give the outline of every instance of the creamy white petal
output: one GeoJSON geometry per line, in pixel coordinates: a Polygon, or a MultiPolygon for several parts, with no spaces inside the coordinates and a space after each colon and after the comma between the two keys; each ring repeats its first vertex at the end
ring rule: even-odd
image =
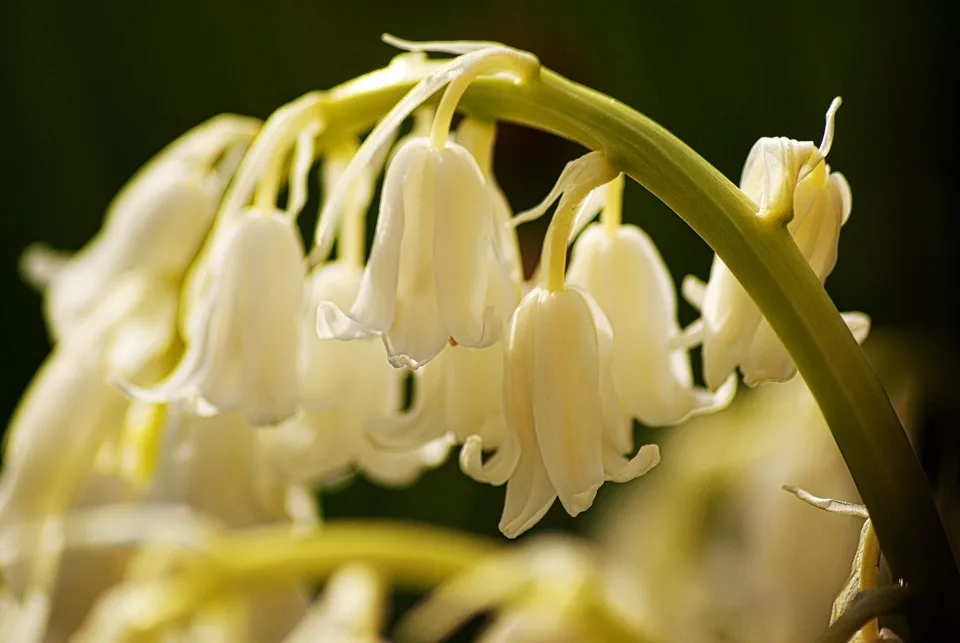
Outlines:
{"type": "Polygon", "coordinates": [[[113,389],[105,383],[105,373],[95,356],[60,349],[50,355],[35,377],[16,411],[8,429],[2,481],[0,485],[0,524],[8,524],[24,517],[58,513],[65,509],[79,490],[82,481],[92,470],[96,453],[107,436],[120,430],[127,402],[113,389]]]}
{"type": "Polygon", "coordinates": [[[474,159],[466,149],[454,143],[431,153],[435,169],[433,206],[435,221],[434,247],[436,288],[440,313],[450,336],[460,345],[474,347],[482,345],[484,339],[489,339],[494,331],[485,327],[484,305],[492,250],[494,246],[492,204],[481,173],[474,159]]]}
{"type": "MultiPolygon", "coordinates": [[[[841,101],[837,97],[827,111],[823,140],[818,148],[811,142],[800,142],[784,138],[763,138],[757,142],[745,164],[740,187],[760,208],[759,216],[772,216],[786,224],[799,249],[822,283],[836,264],[840,228],[849,216],[851,205],[850,188],[842,176],[831,172],[825,160],[833,141],[835,115],[841,101]]],[[[709,387],[715,391],[738,364],[749,386],[769,380],[778,381],[791,377],[796,370],[788,354],[753,302],[719,258],[715,258],[702,307],[704,377],[709,387]]]]}
{"type": "Polygon", "coordinates": [[[628,460],[611,448],[604,448],[604,469],[607,480],[620,483],[627,482],[645,474],[655,467],[660,462],[660,454],[658,445],[649,444],[641,447],[637,454],[628,460]]]}
{"type": "Polygon", "coordinates": [[[108,212],[104,226],[98,235],[65,266],[49,284],[45,297],[46,316],[55,338],[67,336],[73,327],[93,310],[118,276],[131,269],[141,269],[181,276],[195,255],[215,213],[215,195],[210,193],[203,183],[201,174],[190,163],[172,162],[163,164],[133,182],[119,194],[108,212]]]}
{"type": "Polygon", "coordinates": [[[174,411],[169,412],[155,474],[143,497],[146,502],[177,503],[187,505],[200,513],[234,527],[250,526],[278,520],[284,517],[282,488],[270,469],[270,464],[261,448],[256,431],[239,412],[208,419],[201,419],[174,411]]]}
{"type": "Polygon", "coordinates": [[[835,203],[834,207],[838,209],[841,213],[841,220],[842,224],[846,223],[852,211],[852,191],[844,175],[838,172],[830,172],[828,180],[830,183],[829,188],[834,196],[835,203]]]}
{"type": "Polygon", "coordinates": [[[257,218],[255,224],[248,229],[245,242],[251,246],[244,254],[245,284],[244,300],[240,308],[232,311],[243,319],[240,338],[243,353],[242,408],[247,419],[254,425],[271,425],[294,414],[297,403],[298,380],[297,373],[297,322],[304,280],[303,248],[297,229],[271,216],[257,218]]]}
{"type": "Polygon", "coordinates": [[[671,341],[681,333],[676,320],[677,304],[673,283],[665,263],[648,236],[635,226],[622,224],[611,237],[601,225],[591,225],[575,244],[568,280],[591,293],[611,325],[613,334],[612,367],[617,390],[627,411],[648,425],[662,425],[675,423],[685,417],[697,404],[692,387],[692,374],[686,351],[673,348],[671,341]]]}
{"type": "Polygon", "coordinates": [[[441,354],[414,374],[413,404],[407,413],[371,420],[368,430],[370,437],[376,445],[388,450],[406,449],[418,447],[441,436],[453,428],[446,421],[444,402],[450,392],[446,385],[446,362],[449,358],[449,352],[441,354]]]}
{"type": "Polygon", "coordinates": [[[384,582],[371,570],[360,565],[348,565],[336,571],[327,582],[322,594],[294,630],[284,639],[284,643],[319,643],[325,641],[332,643],[381,643],[380,630],[382,625],[384,609],[384,582]]]}
{"type": "Polygon", "coordinates": [[[259,129],[259,122],[254,119],[226,115],[214,118],[186,133],[146,164],[121,190],[109,206],[102,229],[91,242],[71,259],[54,266],[45,300],[46,313],[53,335],[58,338],[70,333],[72,326],[95,309],[115,279],[127,271],[140,270],[178,281],[194,258],[212,222],[218,201],[226,184],[221,175],[233,172],[237,158],[259,129]]]}
{"type": "Polygon", "coordinates": [[[702,355],[704,380],[708,388],[715,391],[736,368],[745,350],[749,347],[750,339],[756,332],[763,318],[753,301],[719,257],[715,257],[705,293],[702,311],[704,330],[702,355]]]}
{"type": "MultiPolygon", "coordinates": [[[[423,173],[425,149],[417,145],[409,144],[402,147],[387,167],[373,244],[357,297],[350,309],[349,317],[357,322],[360,327],[372,332],[384,333],[389,329],[394,320],[402,248],[407,236],[406,231],[417,222],[409,219],[407,210],[406,183],[423,173]]],[[[321,334],[324,338],[337,335],[321,334]]]]}
{"type": "Polygon", "coordinates": [[[534,332],[538,315],[536,299],[540,292],[538,288],[526,296],[515,313],[510,326],[504,376],[504,412],[511,430],[517,435],[520,447],[520,457],[513,474],[507,483],[504,509],[499,526],[501,532],[509,538],[514,538],[535,525],[550,508],[557,496],[543,463],[534,426],[534,415],[532,406],[534,361],[534,332]]]}
{"type": "Polygon", "coordinates": [[[471,435],[478,434],[489,448],[494,447],[505,439],[507,431],[503,423],[497,421],[502,419],[502,387],[504,368],[504,342],[499,342],[493,346],[481,349],[454,347],[447,349],[441,357],[444,361],[444,388],[440,400],[449,429],[462,441],[471,435]]]}
{"type": "MultiPolygon", "coordinates": [[[[402,207],[408,218],[400,250],[402,257],[396,275],[396,306],[392,325],[383,337],[391,363],[397,366],[405,366],[415,370],[437,355],[449,341],[449,334],[443,324],[438,306],[434,258],[435,248],[434,241],[436,218],[437,168],[431,157],[431,147],[426,139],[413,139],[405,145],[414,161],[402,187],[402,207]]],[[[393,163],[398,163],[404,158],[402,149],[393,163]]]]}
{"type": "Polygon", "coordinates": [[[812,143],[794,141],[783,137],[759,139],[750,152],[744,165],[739,188],[758,205],[758,216],[775,218],[784,221],[789,221],[793,215],[793,192],[802,167],[818,151],[812,143]]]}
{"type": "Polygon", "coordinates": [[[845,312],[840,314],[848,327],[851,331],[858,343],[863,343],[868,336],[871,328],[871,318],[866,314],[858,312],[845,312]]]}
{"type": "Polygon", "coordinates": [[[495,453],[483,461],[483,453],[484,445],[480,436],[476,435],[469,436],[464,443],[460,453],[459,460],[460,467],[463,472],[475,480],[496,486],[504,484],[513,474],[517,467],[521,454],[520,446],[517,439],[511,434],[507,434],[505,441],[498,444],[495,453]]]}
{"type": "Polygon", "coordinates": [[[599,381],[600,367],[596,333],[592,315],[583,295],[573,289],[555,292],[540,291],[537,296],[538,308],[533,339],[532,390],[533,422],[546,470],[562,504],[570,515],[575,516],[589,507],[603,481],[601,450],[603,415],[599,381]]]}

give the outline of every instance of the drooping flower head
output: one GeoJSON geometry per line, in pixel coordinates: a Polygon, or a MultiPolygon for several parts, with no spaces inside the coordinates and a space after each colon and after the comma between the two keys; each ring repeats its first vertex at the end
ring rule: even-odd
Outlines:
{"type": "MultiPolygon", "coordinates": [[[[836,264],[840,229],[850,215],[852,201],[850,187],[841,173],[831,172],[825,160],[833,141],[835,114],[841,102],[838,97],[831,104],[827,112],[823,139],[819,147],[808,141],[801,142],[785,138],[761,138],[752,148],[744,165],[740,188],[758,207],[757,216],[785,224],[801,252],[821,282],[826,280],[836,264]]],[[[703,324],[702,333],[704,378],[710,389],[716,389],[738,365],[748,386],[767,381],[783,381],[796,374],[796,368],[786,350],[753,301],[719,257],[715,257],[706,289],[698,287],[696,281],[688,281],[683,290],[692,304],[701,309],[703,324]]],[[[863,315],[855,315],[850,318],[859,325],[863,315]]]]}
{"type": "Polygon", "coordinates": [[[722,408],[731,401],[736,389],[736,378],[731,376],[716,395],[694,387],[688,349],[677,321],[677,300],[675,286],[668,269],[649,236],[638,227],[620,222],[623,175],[604,187],[606,199],[602,223],[589,225],[575,243],[568,276],[569,283],[580,287],[593,296],[609,322],[612,333],[612,367],[618,395],[627,414],[650,426],[676,424],[694,414],[708,413],[722,408]]]}
{"type": "MultiPolygon", "coordinates": [[[[416,372],[416,387],[411,411],[398,417],[383,419],[375,424],[372,435],[379,444],[388,449],[409,449],[425,445],[448,434],[464,446],[460,454],[461,469],[476,480],[496,485],[503,484],[512,472],[519,455],[515,437],[506,427],[502,402],[503,360],[506,341],[501,337],[489,346],[472,348],[457,345],[448,348],[416,372]],[[497,451],[484,459],[483,452],[497,451]]],[[[490,277],[483,305],[501,319],[508,319],[520,300],[522,269],[515,229],[509,225],[510,207],[492,175],[491,158],[496,129],[492,124],[465,117],[455,136],[477,161],[484,174],[485,186],[494,204],[494,247],[489,259],[490,277]]]]}
{"type": "Polygon", "coordinates": [[[500,527],[505,536],[514,537],[536,524],[558,496],[568,514],[575,516],[590,507],[604,480],[623,482],[641,475],[657,464],[660,455],[656,445],[646,445],[629,461],[624,455],[633,451],[631,424],[622,409],[614,384],[611,361],[612,332],[605,316],[589,293],[565,284],[565,254],[575,213],[591,191],[618,176],[601,152],[593,152],[567,165],[556,187],[538,209],[514,219],[524,221],[537,215],[562,193],[545,242],[542,263],[544,280],[524,297],[511,319],[506,349],[503,394],[505,415],[509,429],[517,436],[520,452],[518,463],[507,484],[505,505],[500,527]]]}
{"type": "MultiPolygon", "coordinates": [[[[319,307],[318,332],[324,337],[351,339],[381,334],[391,364],[416,369],[427,363],[452,341],[462,346],[479,347],[491,344],[500,333],[500,320],[485,302],[500,238],[495,229],[495,206],[483,174],[474,157],[461,145],[447,139],[455,106],[471,81],[482,73],[507,70],[519,74],[537,66],[536,58],[499,45],[473,48],[419,84],[383,120],[363,144],[341,182],[346,184],[372,156],[384,137],[408,112],[447,82],[451,82],[436,113],[430,137],[412,137],[402,144],[387,168],[374,243],[356,301],[346,313],[330,303],[319,307]]],[[[333,218],[341,198],[335,193],[321,215],[321,228],[325,217],[333,218]]]]}

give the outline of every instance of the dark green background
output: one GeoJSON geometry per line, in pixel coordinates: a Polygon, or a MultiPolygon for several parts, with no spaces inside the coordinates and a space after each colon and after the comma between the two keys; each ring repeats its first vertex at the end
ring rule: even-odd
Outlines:
{"type": "MultiPolygon", "coordinates": [[[[326,88],[386,63],[395,52],[378,40],[384,30],[409,39],[489,39],[533,51],[550,67],[632,105],[668,127],[735,181],[752,142],[765,134],[820,141],[824,111],[835,94],[843,97],[830,164],[847,176],[854,192],[854,211],[841,239],[841,260],[828,285],[840,308],[869,311],[876,325],[917,330],[949,350],[957,267],[952,257],[956,236],[955,104],[948,100],[956,81],[947,46],[952,22],[947,3],[874,1],[717,3],[560,1],[523,3],[506,1],[402,3],[246,0],[105,2],[6,0],[0,10],[2,231],[0,261],[3,299],[0,418],[8,418],[22,390],[48,349],[37,296],[17,278],[17,257],[26,244],[41,239],[61,248],[77,248],[95,232],[109,198],[141,163],[184,130],[225,110],[265,117],[275,108],[313,88],[326,88]]],[[[359,483],[324,500],[329,514],[405,516],[496,533],[503,491],[468,482],[452,462],[410,491],[384,491],[359,483]]],[[[516,208],[538,202],[576,147],[516,128],[505,128],[498,147],[497,172],[516,208]]],[[[711,254],[704,244],[664,207],[635,186],[629,187],[625,215],[650,231],[678,279],[689,271],[706,278],[711,254]]],[[[572,525],[557,506],[546,521],[555,527],[572,525]]],[[[601,491],[600,503],[615,491],[609,485],[601,491]]]]}

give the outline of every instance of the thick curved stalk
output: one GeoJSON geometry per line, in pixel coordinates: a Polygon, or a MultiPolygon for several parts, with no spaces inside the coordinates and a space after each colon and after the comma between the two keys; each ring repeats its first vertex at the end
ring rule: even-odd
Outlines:
{"type": "Polygon", "coordinates": [[[131,635],[151,633],[194,612],[198,606],[225,590],[241,587],[260,587],[266,584],[323,580],[338,568],[353,562],[363,562],[396,585],[416,590],[429,590],[472,567],[494,549],[494,543],[475,536],[424,525],[369,521],[327,523],[315,532],[298,534],[285,525],[211,536],[202,556],[195,560],[185,556],[182,568],[177,573],[128,589],[109,605],[104,615],[94,615],[94,623],[101,617],[108,622],[119,613],[131,635]]]}
{"type": "Polygon", "coordinates": [[[338,521],[325,524],[316,533],[292,536],[289,529],[260,529],[247,534],[226,536],[210,547],[218,568],[234,579],[260,583],[267,579],[321,579],[348,562],[363,562],[398,585],[417,590],[430,590],[456,574],[465,572],[493,550],[495,543],[463,533],[424,525],[369,521],[338,521]]]}
{"type": "MultiPolygon", "coordinates": [[[[918,635],[953,626],[940,606],[960,606],[960,574],[923,471],[885,393],[839,313],[792,240],[784,225],[758,218],[754,204],[723,175],[672,134],[648,118],[613,99],[544,69],[540,76],[521,83],[499,78],[483,78],[470,85],[460,109],[474,116],[491,120],[506,120],[555,133],[594,150],[603,150],[615,167],[646,187],[685,220],[714,250],[747,290],[789,351],[819,405],[874,522],[882,546],[893,573],[910,584],[915,605],[911,624],[918,635]]],[[[383,114],[413,83],[407,79],[380,86],[365,77],[331,91],[325,106],[330,131],[363,130],[383,114]]]]}

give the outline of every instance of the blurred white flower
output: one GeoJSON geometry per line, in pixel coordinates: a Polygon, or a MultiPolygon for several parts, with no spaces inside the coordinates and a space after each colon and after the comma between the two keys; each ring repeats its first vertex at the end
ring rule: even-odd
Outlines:
{"type": "Polygon", "coordinates": [[[493,612],[492,620],[478,640],[488,643],[578,643],[584,641],[633,641],[639,643],[649,640],[643,618],[636,615],[643,610],[643,599],[630,583],[620,582],[614,588],[605,576],[601,562],[590,548],[573,540],[550,537],[536,539],[529,544],[497,554],[479,562],[476,567],[442,586],[404,616],[398,628],[401,639],[430,643],[442,640],[479,613],[493,612]],[[612,594],[613,589],[620,594],[614,601],[612,594]],[[630,612],[622,610],[628,604],[630,612]]]}
{"type": "Polygon", "coordinates": [[[183,403],[198,415],[211,415],[240,409],[252,425],[275,424],[293,415],[297,406],[297,339],[296,326],[304,280],[303,246],[294,221],[281,213],[248,209],[241,213],[208,265],[206,288],[195,300],[187,302],[187,349],[177,368],[161,383],[152,388],[124,385],[133,398],[154,403],[183,403]]]}
{"type": "Polygon", "coordinates": [[[675,424],[694,414],[708,413],[725,407],[732,399],[736,389],[736,377],[729,377],[716,395],[694,387],[688,349],[681,341],[682,335],[677,319],[677,299],[674,284],[666,265],[650,238],[637,226],[620,224],[620,212],[623,175],[608,185],[602,224],[590,224],[574,244],[567,282],[580,287],[594,297],[612,329],[612,365],[614,382],[623,410],[648,426],[675,424]]]}
{"type": "Polygon", "coordinates": [[[223,190],[238,161],[238,156],[257,132],[260,123],[254,119],[221,115],[188,132],[165,149],[141,169],[121,190],[109,206],[101,232],[72,258],[37,245],[28,249],[22,259],[22,268],[28,280],[44,290],[45,317],[52,337],[59,340],[69,336],[84,319],[93,313],[121,276],[135,270],[175,281],[180,280],[193,260],[212,223],[223,190]]]}
{"type": "Polygon", "coordinates": [[[360,565],[350,565],[337,570],[327,581],[322,594],[314,603],[307,614],[283,643],[380,643],[384,640],[380,635],[384,617],[384,583],[371,569],[360,565]]]}
{"type": "MultiPolygon", "coordinates": [[[[827,111],[824,137],[818,149],[812,142],[801,142],[785,138],[761,138],[753,147],[744,166],[740,187],[759,207],[757,216],[784,223],[821,283],[825,281],[836,263],[840,229],[849,217],[852,202],[850,188],[842,174],[831,172],[825,161],[833,140],[835,114],[841,103],[837,97],[827,111]]],[[[701,310],[703,322],[702,334],[704,378],[709,388],[716,390],[738,365],[749,387],[764,381],[782,381],[794,376],[796,368],[786,350],[749,296],[719,257],[715,257],[706,289],[702,294],[692,281],[683,289],[693,305],[701,310]]],[[[862,315],[857,315],[857,322],[862,321],[862,315]]]]}
{"type": "Polygon", "coordinates": [[[291,480],[303,482],[332,482],[356,470],[383,484],[399,485],[411,482],[424,468],[438,464],[445,458],[448,446],[445,439],[401,450],[388,450],[377,447],[367,435],[367,428],[374,420],[394,414],[401,405],[404,373],[390,366],[384,358],[382,345],[375,337],[361,338],[351,342],[319,338],[316,331],[318,303],[324,301],[347,308],[356,297],[362,279],[362,269],[345,261],[338,261],[318,268],[308,277],[300,320],[299,336],[300,408],[296,415],[274,429],[267,429],[263,436],[275,459],[277,468],[291,480]]]}

